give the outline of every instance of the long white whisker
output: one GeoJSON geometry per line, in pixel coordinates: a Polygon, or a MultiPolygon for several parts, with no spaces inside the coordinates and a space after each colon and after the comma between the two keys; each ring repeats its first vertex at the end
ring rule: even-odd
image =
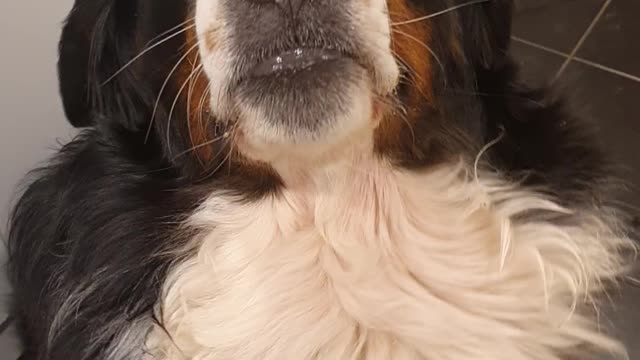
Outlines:
{"type": "MultiPolygon", "coordinates": [[[[408,76],[405,76],[405,79],[411,84],[417,84],[419,81],[423,83],[425,82],[424,78],[403,59],[398,54],[394,52],[393,55],[396,60],[408,76]]],[[[424,91],[420,86],[416,86],[416,88],[421,95],[426,99],[430,98],[424,92],[424,91]]]]}
{"type": "Polygon", "coordinates": [[[464,7],[487,2],[492,0],[474,0],[466,3],[460,4],[428,15],[405,21],[390,24],[392,26],[396,26],[409,24],[419,22],[448,13],[464,7]]]}
{"type": "Polygon", "coordinates": [[[118,70],[100,85],[103,86],[110,82],[130,66],[147,53],[157,47],[175,37],[191,28],[195,27],[195,24],[192,24],[164,39],[145,49],[125,64],[118,70]]]}
{"type": "MultiPolygon", "coordinates": [[[[419,39],[409,34],[399,30],[393,28],[393,32],[404,36],[415,41],[419,44],[423,46],[433,57],[438,64],[440,68],[443,75],[445,77],[446,73],[444,65],[442,62],[432,49],[422,41],[419,39]]],[[[446,77],[445,79],[445,88],[446,86],[446,77]]]]}
{"type": "Polygon", "coordinates": [[[188,49],[184,55],[180,58],[167,76],[161,88],[156,100],[150,121],[150,122],[145,138],[145,144],[146,144],[150,135],[152,127],[159,105],[162,95],[169,82],[171,77],[175,72],[183,61],[189,56],[192,51],[198,48],[199,44],[200,43],[196,43],[188,49]]]}
{"type": "Polygon", "coordinates": [[[192,124],[191,117],[192,117],[191,110],[191,106],[193,94],[194,89],[198,82],[204,70],[204,66],[200,66],[200,70],[197,71],[195,78],[192,78],[191,83],[189,87],[187,98],[187,107],[186,109],[187,115],[186,117],[188,121],[187,122],[189,138],[192,142],[193,140],[192,124]]]}
{"type": "MultiPolygon", "coordinates": [[[[199,65],[195,68],[193,68],[191,72],[187,78],[179,89],[175,97],[169,112],[167,123],[166,138],[167,143],[167,147],[170,148],[170,136],[171,132],[170,129],[172,117],[177,103],[182,93],[197,72],[201,69],[203,65],[199,65]]],[[[187,108],[190,106],[187,104],[187,108]]]]}
{"type": "Polygon", "coordinates": [[[230,136],[230,132],[228,131],[223,134],[211,140],[206,141],[200,144],[194,146],[176,155],[173,159],[174,160],[178,158],[187,154],[188,153],[204,147],[214,143],[221,140],[226,139],[230,136]]]}
{"type": "Polygon", "coordinates": [[[145,47],[152,45],[155,41],[172,32],[182,27],[195,20],[195,17],[193,17],[189,19],[165,31],[157,35],[146,43],[145,47]]]}
{"type": "MultiPolygon", "coordinates": [[[[194,88],[196,85],[201,72],[203,71],[203,67],[204,66],[200,65],[195,77],[195,82],[193,78],[192,78],[189,84],[189,87],[187,92],[186,111],[186,118],[189,119],[191,118],[191,106],[190,106],[194,88]]],[[[196,68],[195,62],[192,66],[192,72],[194,72],[196,68]]],[[[189,133],[190,139],[192,139],[191,134],[191,129],[189,125],[189,133]]],[[[190,122],[187,123],[190,124],[190,122]]]]}
{"type": "MultiPolygon", "coordinates": [[[[225,163],[231,159],[234,150],[232,146],[231,146],[227,154],[213,170],[213,171],[209,172],[202,180],[205,180],[210,178],[210,177],[215,175],[222,167],[225,163]]],[[[219,156],[221,152],[220,150],[216,154],[214,158],[219,156]]],[[[224,148],[225,147],[221,147],[221,150],[224,148]]]]}
{"type": "Polygon", "coordinates": [[[205,129],[203,119],[203,114],[205,111],[205,103],[208,99],[210,95],[211,89],[211,83],[209,82],[205,90],[201,96],[197,109],[199,109],[198,119],[198,123],[200,127],[200,131],[201,130],[204,132],[205,129]]]}

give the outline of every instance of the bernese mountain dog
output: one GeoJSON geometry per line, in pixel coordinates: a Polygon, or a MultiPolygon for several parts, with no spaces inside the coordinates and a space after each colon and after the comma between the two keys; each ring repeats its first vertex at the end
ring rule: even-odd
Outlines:
{"type": "Polygon", "coordinates": [[[76,0],[64,27],[59,49],[60,88],[68,121],[83,130],[40,169],[33,171],[9,222],[10,275],[15,289],[14,308],[27,360],[473,360],[582,360],[600,352],[625,356],[625,348],[598,325],[598,307],[634,263],[636,246],[608,191],[615,182],[612,167],[592,128],[575,116],[551,89],[532,89],[520,82],[517,67],[509,52],[513,0],[76,0]]]}

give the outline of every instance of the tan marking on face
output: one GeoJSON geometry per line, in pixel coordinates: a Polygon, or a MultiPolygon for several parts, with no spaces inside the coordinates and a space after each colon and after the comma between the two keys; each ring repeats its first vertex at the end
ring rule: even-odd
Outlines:
{"type": "MultiPolygon", "coordinates": [[[[421,21],[411,23],[392,26],[392,37],[391,48],[401,66],[405,69],[406,82],[409,82],[409,96],[402,99],[402,111],[387,111],[375,133],[375,141],[377,152],[388,153],[392,151],[397,151],[400,144],[412,140],[405,137],[412,132],[408,128],[418,120],[423,103],[433,103],[434,98],[432,80],[432,56],[426,48],[430,44],[432,32],[428,21],[421,21]]],[[[408,4],[406,0],[389,0],[388,5],[390,20],[392,24],[405,22],[424,15],[408,4]]],[[[386,107],[393,108],[393,105],[386,107]]]]}
{"type": "MultiPolygon", "coordinates": [[[[433,99],[432,78],[432,56],[424,46],[429,46],[431,39],[431,30],[429,22],[427,20],[407,24],[395,25],[392,29],[392,38],[391,47],[396,56],[409,73],[415,92],[415,100],[422,101],[426,98],[428,100],[433,99]]],[[[389,0],[388,5],[391,23],[400,23],[411,20],[424,15],[412,7],[404,0],[389,0]]]]}
{"type": "MultiPolygon", "coordinates": [[[[215,127],[215,123],[211,123],[208,95],[209,82],[202,68],[201,63],[200,56],[197,51],[193,51],[190,55],[181,65],[177,71],[176,82],[176,89],[182,88],[180,95],[184,107],[186,112],[185,117],[187,123],[188,137],[193,148],[192,153],[206,169],[214,157],[214,145],[206,146],[207,142],[212,142],[211,129],[215,127]]],[[[196,32],[193,28],[185,31],[185,48],[189,48],[197,43],[198,39],[196,32]]]]}

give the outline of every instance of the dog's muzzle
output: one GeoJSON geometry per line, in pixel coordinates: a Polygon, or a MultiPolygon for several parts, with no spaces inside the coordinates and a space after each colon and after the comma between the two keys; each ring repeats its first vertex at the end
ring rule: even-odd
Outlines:
{"type": "Polygon", "coordinates": [[[202,56],[214,90],[211,98],[213,110],[238,119],[239,128],[251,142],[275,145],[330,143],[368,124],[374,96],[389,89],[380,90],[380,82],[392,83],[397,75],[393,59],[389,51],[388,18],[383,0],[378,8],[372,5],[377,1],[351,0],[198,0],[199,33],[204,31],[219,37],[213,41],[221,45],[214,49],[205,50],[202,56]]]}

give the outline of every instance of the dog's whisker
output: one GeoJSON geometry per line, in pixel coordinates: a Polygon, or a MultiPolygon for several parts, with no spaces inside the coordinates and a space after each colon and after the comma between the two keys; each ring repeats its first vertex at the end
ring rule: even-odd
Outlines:
{"type": "MultiPolygon", "coordinates": [[[[172,118],[175,108],[180,97],[185,88],[189,85],[193,78],[202,67],[200,64],[196,69],[192,70],[187,79],[183,83],[175,96],[169,112],[166,128],[166,133],[167,149],[171,149],[170,143],[171,125],[172,118]]],[[[187,110],[189,106],[187,102],[187,110]]],[[[187,122],[189,122],[187,116],[187,122]]]]}
{"type": "Polygon", "coordinates": [[[401,79],[405,79],[407,84],[411,85],[415,85],[416,90],[422,95],[424,99],[428,99],[430,97],[425,94],[423,89],[417,84],[422,83],[426,83],[424,77],[411,67],[405,59],[394,50],[392,45],[391,47],[377,47],[378,50],[385,51],[390,51],[401,71],[399,75],[401,79]]]}
{"type": "MultiPolygon", "coordinates": [[[[186,108],[186,115],[189,138],[193,141],[193,137],[191,121],[191,115],[192,117],[191,110],[192,98],[194,89],[198,82],[204,70],[204,66],[200,65],[200,69],[197,72],[194,80],[193,77],[190,81],[190,84],[187,95],[186,108]]],[[[192,71],[194,71],[195,63],[193,65],[192,71]]]]}
{"type": "Polygon", "coordinates": [[[377,101],[382,103],[392,110],[392,112],[404,122],[410,132],[411,136],[412,144],[415,145],[417,140],[417,136],[415,132],[414,126],[408,117],[408,113],[405,107],[398,101],[396,97],[378,97],[377,101]]]}
{"type": "MultiPolygon", "coordinates": [[[[420,45],[427,50],[438,64],[440,68],[442,75],[444,76],[446,75],[446,71],[445,67],[443,63],[437,55],[432,49],[432,48],[422,41],[414,36],[403,31],[398,30],[394,28],[393,32],[403,36],[414,41],[420,45]]],[[[445,77],[444,79],[445,87],[447,82],[445,77]]]]}
{"type": "MultiPolygon", "coordinates": [[[[191,114],[192,109],[192,101],[193,91],[195,87],[200,80],[200,78],[204,73],[204,66],[202,66],[198,72],[194,80],[192,80],[192,85],[189,91],[186,107],[187,107],[187,126],[190,143],[194,146],[196,145],[193,130],[193,123],[195,119],[191,117],[194,116],[201,119],[202,109],[201,111],[202,103],[202,98],[207,96],[206,95],[209,85],[208,81],[206,87],[202,94],[200,94],[201,98],[198,100],[198,104],[195,108],[197,114],[191,114]]],[[[196,156],[197,160],[203,168],[205,165],[200,156],[196,156]]]]}
{"type": "MultiPolygon", "coordinates": [[[[150,46],[156,41],[164,36],[168,35],[172,32],[178,30],[184,26],[185,26],[195,21],[195,17],[191,17],[193,18],[188,19],[181,23],[157,35],[147,42],[143,48],[150,46]]],[[[195,23],[191,25],[195,25],[195,23]]]]}
{"type": "Polygon", "coordinates": [[[490,92],[475,91],[469,90],[467,91],[458,89],[446,88],[436,90],[440,90],[437,94],[449,96],[449,95],[458,96],[472,96],[489,97],[506,98],[510,98],[529,102],[529,103],[538,107],[544,107],[544,103],[522,96],[518,96],[511,94],[489,93],[490,92]]]}
{"type": "Polygon", "coordinates": [[[227,131],[222,135],[194,146],[174,156],[172,159],[174,161],[179,158],[189,153],[213,144],[220,141],[220,140],[224,140],[230,137],[230,131],[227,131]]]}
{"type": "MultiPolygon", "coordinates": [[[[202,180],[205,180],[210,178],[216,174],[224,165],[227,161],[229,161],[233,153],[233,146],[228,146],[229,149],[227,154],[212,171],[207,174],[202,180]]],[[[218,151],[214,157],[215,158],[217,158],[222,152],[225,147],[224,144],[219,151],[218,151]]],[[[233,142],[227,142],[227,144],[225,145],[233,144],[233,142]]]]}
{"type": "MultiPolygon", "coordinates": [[[[203,120],[203,113],[209,110],[205,108],[204,104],[209,95],[211,84],[209,83],[202,94],[201,94],[199,102],[196,108],[198,110],[197,117],[197,122],[199,126],[200,132],[202,134],[206,134],[206,131],[204,127],[203,120]]],[[[195,143],[196,139],[193,136],[191,132],[192,131],[191,124],[189,124],[190,138],[193,146],[197,145],[195,143]]],[[[204,170],[207,166],[203,159],[199,156],[197,156],[198,161],[204,170]]]]}
{"type": "Polygon", "coordinates": [[[157,97],[152,113],[151,118],[149,122],[149,126],[145,138],[144,143],[147,144],[148,140],[151,133],[152,126],[157,113],[162,96],[165,90],[169,83],[172,76],[176,71],[184,60],[190,55],[192,51],[198,48],[199,44],[197,42],[195,45],[191,46],[191,48],[187,50],[185,54],[179,59],[166,77],[157,97]]]}
{"type": "Polygon", "coordinates": [[[201,133],[205,133],[205,127],[203,119],[203,114],[207,113],[208,114],[210,110],[209,110],[208,106],[205,106],[205,103],[208,99],[210,95],[212,84],[208,83],[203,94],[202,94],[199,102],[197,108],[199,110],[198,115],[198,124],[200,128],[201,133]]]}
{"type": "Polygon", "coordinates": [[[104,82],[100,85],[103,86],[107,84],[114,79],[143,56],[150,51],[156,48],[174,38],[184,32],[196,26],[194,24],[188,26],[181,30],[146,48],[126,63],[118,70],[113,74],[107,78],[104,82]]]}
{"type": "Polygon", "coordinates": [[[422,75],[420,74],[414,69],[400,56],[394,53],[394,57],[404,71],[408,77],[404,77],[411,82],[408,83],[415,86],[416,90],[421,94],[424,99],[429,99],[429,98],[421,86],[418,86],[419,83],[424,83],[426,82],[422,75]]]}
{"type": "Polygon", "coordinates": [[[392,23],[391,26],[397,26],[410,24],[419,22],[439,16],[443,15],[450,12],[466,7],[474,5],[489,2],[493,0],[474,0],[468,2],[450,7],[444,10],[439,11],[428,15],[419,17],[414,19],[404,21],[392,23]]]}

